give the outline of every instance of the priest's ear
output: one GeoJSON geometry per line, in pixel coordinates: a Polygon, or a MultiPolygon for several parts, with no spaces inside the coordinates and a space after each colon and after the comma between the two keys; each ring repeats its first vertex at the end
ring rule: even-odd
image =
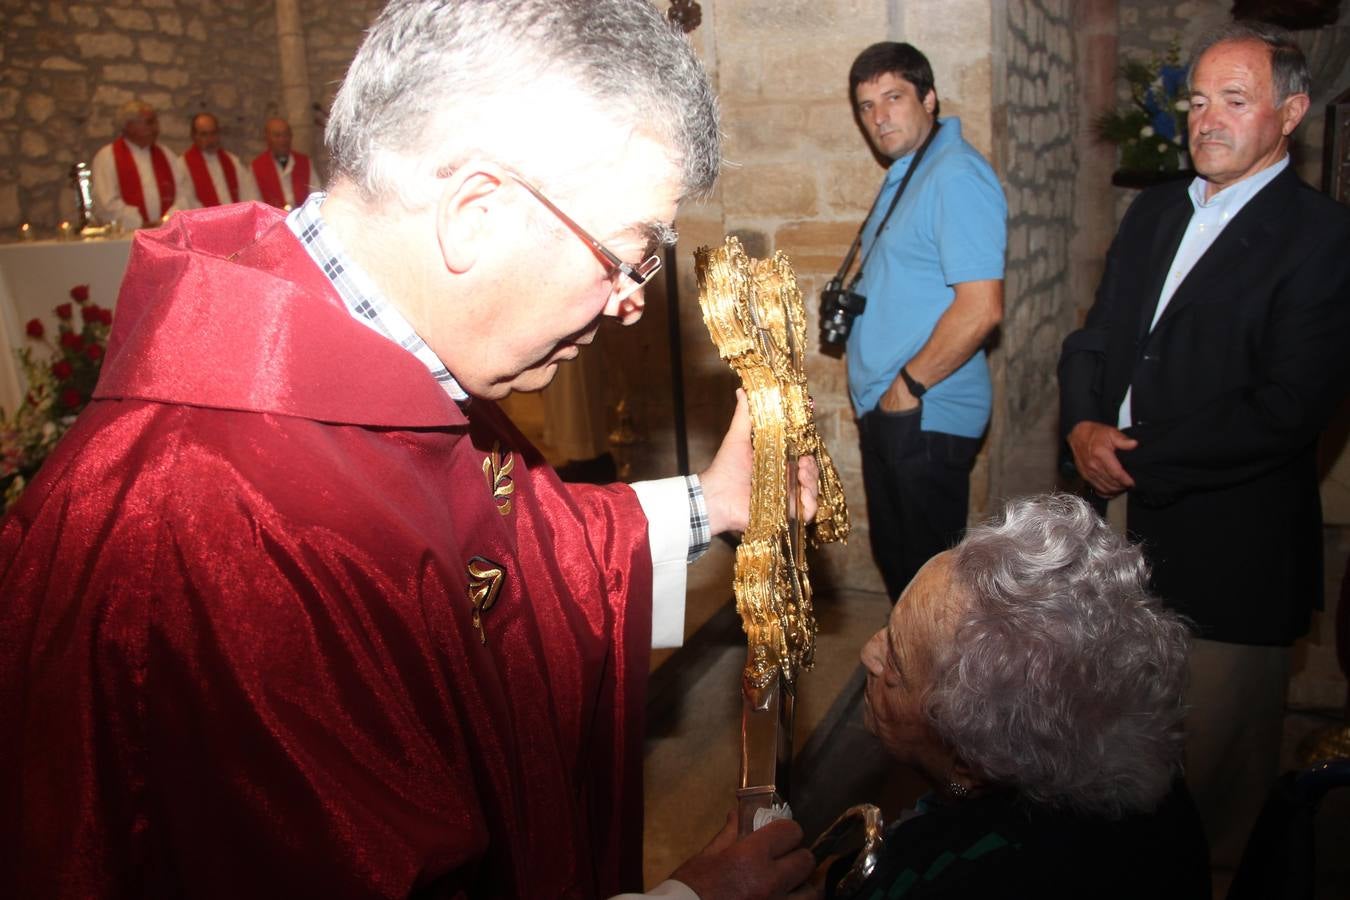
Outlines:
{"type": "Polygon", "coordinates": [[[447,269],[458,274],[466,272],[479,262],[485,252],[500,238],[503,215],[502,203],[505,175],[499,167],[489,162],[471,160],[442,175],[437,182],[441,190],[436,200],[436,218],[437,238],[447,269]]]}

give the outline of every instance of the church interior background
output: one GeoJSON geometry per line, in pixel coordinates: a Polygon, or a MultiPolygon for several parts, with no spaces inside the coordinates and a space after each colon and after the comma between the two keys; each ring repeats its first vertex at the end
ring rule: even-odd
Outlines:
{"type": "MultiPolygon", "coordinates": [[[[690,472],[709,463],[733,407],[734,376],[718,358],[700,317],[692,251],[736,234],[753,257],[785,251],[796,270],[812,323],[819,290],[838,265],[883,175],[852,118],[846,87],[847,65],[861,48],[877,40],[911,41],[932,59],[943,115],[960,116],[966,138],[991,160],[1009,202],[1006,315],[991,349],[996,408],[972,483],[972,520],[988,514],[1005,498],[1057,485],[1055,365],[1061,340],[1089,307],[1107,245],[1135,190],[1111,185],[1117,151],[1094,140],[1091,121],[1118,101],[1120,59],[1164,54],[1230,17],[1227,0],[701,0],[702,20],[691,36],[712,73],[722,103],[727,165],[713,197],[682,208],[672,276],[648,295],[646,316],[630,330],[605,329],[590,370],[570,372],[566,398],[521,397],[509,409],[559,462],[582,456],[587,434],[613,438],[609,448],[632,478],[671,474],[681,460],[676,424],[682,420],[690,472]],[[572,409],[585,423],[549,421],[549,409],[572,409]]],[[[193,113],[209,110],[220,119],[224,145],[246,159],[262,150],[262,122],[274,114],[290,120],[297,144],[327,172],[321,131],[325,110],[379,0],[328,3],[317,0],[4,0],[0,52],[0,236],[14,241],[23,222],[46,234],[75,213],[66,172],[114,136],[117,106],[136,97],[158,108],[164,144],[182,152],[193,113]]],[[[655,655],[648,768],[648,876],[652,884],[712,835],[728,808],[735,777],[734,715],[739,708],[735,622],[728,623],[732,552],[720,545],[692,570],[688,647],[655,655]]],[[[841,361],[811,349],[807,363],[817,420],[855,508],[853,539],[819,554],[812,569],[821,607],[820,671],[805,674],[798,746],[809,746],[817,725],[836,721],[856,680],[856,650],[889,611],[869,555],[855,427],[841,361]]],[[[1344,451],[1349,413],[1327,438],[1324,490],[1328,606],[1299,647],[1290,709],[1340,710],[1347,688],[1335,659],[1335,604],[1350,548],[1350,464],[1344,451]]],[[[1311,62],[1315,91],[1309,116],[1296,136],[1293,161],[1305,181],[1321,186],[1326,105],[1350,86],[1350,16],[1336,24],[1295,33],[1311,62]]]]}

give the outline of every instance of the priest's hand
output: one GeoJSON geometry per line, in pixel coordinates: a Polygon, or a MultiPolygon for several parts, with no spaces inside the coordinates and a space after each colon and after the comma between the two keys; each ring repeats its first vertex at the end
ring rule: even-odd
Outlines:
{"type": "Polygon", "coordinates": [[[815,867],[814,855],[801,846],[803,834],[799,824],[789,820],[774,821],[744,838],[737,838],[737,817],[733,810],[722,830],[705,849],[674,872],[670,877],[685,884],[702,900],[757,900],[771,898],[789,898],[801,900],[818,896],[816,889],[806,881],[815,867]]]}
{"type": "MultiPolygon", "coordinates": [[[[747,397],[743,390],[738,389],[736,408],[728,431],[712,463],[699,477],[707,507],[711,533],[715,535],[727,531],[744,531],[749,521],[751,475],[753,470],[750,416],[747,397]]],[[[814,457],[806,456],[798,460],[796,478],[797,492],[789,495],[790,512],[795,515],[798,502],[806,522],[812,521],[816,515],[819,484],[819,470],[814,457]]]]}

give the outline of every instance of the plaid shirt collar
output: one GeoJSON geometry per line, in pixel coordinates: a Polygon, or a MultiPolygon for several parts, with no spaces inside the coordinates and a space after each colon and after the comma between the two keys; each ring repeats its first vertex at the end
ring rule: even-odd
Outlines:
{"type": "Polygon", "coordinates": [[[287,216],[286,223],[313,261],[330,280],[352,317],[411,353],[423,364],[451,398],[463,406],[470,398],[441,361],[401,314],[375,286],[368,276],[348,255],[337,237],[327,226],[319,210],[327,194],[317,191],[287,216]]]}

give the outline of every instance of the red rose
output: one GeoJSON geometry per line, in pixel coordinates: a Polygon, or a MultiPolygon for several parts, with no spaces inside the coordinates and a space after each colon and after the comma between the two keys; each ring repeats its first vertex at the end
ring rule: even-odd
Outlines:
{"type": "Polygon", "coordinates": [[[61,334],[60,343],[62,347],[70,349],[77,352],[84,348],[84,342],[83,338],[80,334],[70,331],[66,331],[61,334]]]}
{"type": "Polygon", "coordinates": [[[72,317],[72,306],[68,303],[58,305],[55,309],[56,315],[63,320],[70,320],[72,317]]]}
{"type": "Polygon", "coordinates": [[[45,332],[43,324],[39,319],[35,318],[29,321],[26,326],[26,332],[28,336],[37,339],[42,338],[45,332]]]}
{"type": "Polygon", "coordinates": [[[70,377],[73,373],[73,367],[70,362],[64,360],[60,360],[52,365],[52,374],[59,380],[64,380],[70,377]]]}
{"type": "Polygon", "coordinates": [[[111,326],[113,318],[113,314],[111,309],[104,308],[100,308],[98,315],[100,321],[105,325],[111,326]]]}
{"type": "Polygon", "coordinates": [[[63,406],[72,409],[76,408],[83,402],[83,398],[80,392],[73,388],[68,388],[62,391],[60,400],[63,406]]]}
{"type": "Polygon", "coordinates": [[[72,287],[70,291],[70,297],[75,301],[79,303],[83,303],[87,301],[89,297],[89,285],[85,284],[72,287]]]}
{"type": "Polygon", "coordinates": [[[88,358],[93,361],[98,361],[102,356],[104,352],[103,347],[95,343],[96,344],[91,344],[85,348],[85,353],[88,358]]]}

